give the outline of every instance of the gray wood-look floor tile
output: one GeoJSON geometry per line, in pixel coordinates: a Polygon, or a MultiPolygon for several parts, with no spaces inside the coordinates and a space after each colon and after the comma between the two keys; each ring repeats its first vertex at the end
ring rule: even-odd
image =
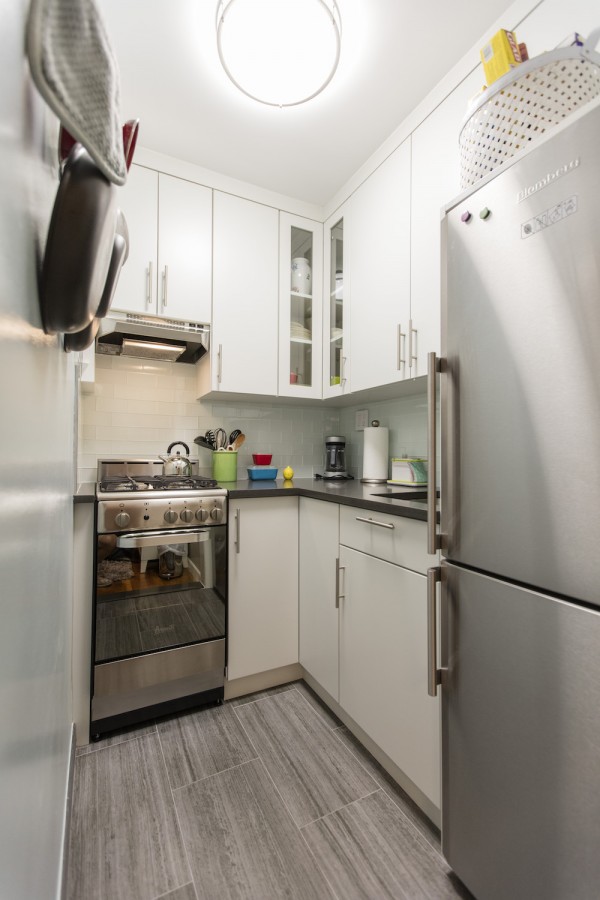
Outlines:
{"type": "Polygon", "coordinates": [[[76,759],[74,793],[71,820],[69,859],[68,897],[73,900],[149,900],[187,884],[191,879],[157,733],[111,746],[76,759]]]}
{"type": "Polygon", "coordinates": [[[313,708],[330,728],[338,728],[343,724],[339,719],[304,681],[299,681],[294,684],[295,689],[299,691],[306,700],[310,703],[313,708]]]}
{"type": "Polygon", "coordinates": [[[226,704],[218,707],[202,709],[158,722],[158,729],[171,786],[177,788],[255,758],[257,755],[238,719],[233,708],[226,704]]]}
{"type": "Polygon", "coordinates": [[[223,636],[225,632],[225,605],[216,592],[210,589],[205,589],[192,599],[184,599],[183,604],[190,619],[194,625],[198,634],[205,639],[223,636]]]}
{"type": "Polygon", "coordinates": [[[157,732],[157,725],[153,722],[142,726],[132,726],[114,731],[99,741],[77,748],[76,755],[79,756],[95,752],[117,744],[153,733],[157,732]]]}
{"type": "Polygon", "coordinates": [[[128,594],[122,595],[109,595],[103,598],[99,598],[96,607],[96,611],[98,619],[117,618],[126,615],[130,615],[136,611],[135,600],[128,594]]]}
{"type": "Polygon", "coordinates": [[[140,635],[143,649],[148,651],[190,642],[201,638],[188,616],[183,605],[180,604],[144,610],[140,610],[137,614],[140,635]]]}
{"type": "Polygon", "coordinates": [[[96,661],[107,660],[136,654],[143,650],[136,612],[118,617],[110,617],[96,618],[96,661]]]}
{"type": "Polygon", "coordinates": [[[347,900],[450,900],[457,897],[470,898],[469,893],[450,871],[439,854],[425,841],[384,791],[380,791],[304,827],[302,831],[328,881],[338,896],[347,900]]]}
{"type": "Polygon", "coordinates": [[[363,746],[360,741],[344,726],[335,730],[335,735],[353,752],[368,772],[378,784],[391,798],[413,824],[436,850],[440,851],[441,845],[439,829],[433,824],[416,804],[363,746]]]}
{"type": "Polygon", "coordinates": [[[302,900],[334,900],[329,887],[315,863],[298,830],[293,824],[261,762],[256,760],[174,791],[175,801],[199,900],[302,900]]]}
{"type": "Polygon", "coordinates": [[[193,883],[183,886],[185,887],[178,888],[173,891],[156,898],[152,900],[197,900],[197,895],[195,891],[193,883]]]}
{"type": "Polygon", "coordinates": [[[296,689],[236,709],[235,711],[279,791],[296,824],[300,826],[343,806],[378,789],[377,785],[349,750],[335,737],[334,733],[296,689]]]}
{"type": "Polygon", "coordinates": [[[279,685],[265,690],[256,692],[232,699],[227,702],[232,706],[235,707],[241,706],[279,694],[294,689],[296,686],[297,682],[292,682],[283,685],[279,685]]]}

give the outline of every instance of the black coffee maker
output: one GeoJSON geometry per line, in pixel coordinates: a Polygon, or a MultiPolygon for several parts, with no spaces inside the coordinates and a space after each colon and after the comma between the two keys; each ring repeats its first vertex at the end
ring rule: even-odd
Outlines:
{"type": "Polygon", "coordinates": [[[345,438],[342,436],[329,436],[325,438],[326,453],[325,456],[325,468],[322,479],[351,479],[354,477],[348,473],[346,469],[345,450],[345,438]]]}

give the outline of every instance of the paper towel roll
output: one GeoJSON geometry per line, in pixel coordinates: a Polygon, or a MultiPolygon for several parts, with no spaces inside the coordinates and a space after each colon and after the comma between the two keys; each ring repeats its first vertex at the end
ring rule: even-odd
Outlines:
{"type": "Polygon", "coordinates": [[[363,471],[362,481],[378,483],[387,481],[388,477],[389,431],[387,427],[365,427],[364,432],[363,471]]]}

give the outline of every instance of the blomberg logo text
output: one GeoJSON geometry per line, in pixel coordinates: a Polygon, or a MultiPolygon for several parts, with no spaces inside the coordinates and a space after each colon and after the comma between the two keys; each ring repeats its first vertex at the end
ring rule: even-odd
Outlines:
{"type": "Polygon", "coordinates": [[[520,191],[517,195],[517,202],[519,203],[533,194],[543,189],[551,183],[579,166],[581,160],[577,158],[560,167],[553,172],[549,172],[541,179],[534,184],[527,187],[520,191]]]}

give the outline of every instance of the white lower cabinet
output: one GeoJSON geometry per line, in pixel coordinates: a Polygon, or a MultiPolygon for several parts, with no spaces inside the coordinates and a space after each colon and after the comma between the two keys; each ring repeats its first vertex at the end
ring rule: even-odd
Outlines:
{"type": "Polygon", "coordinates": [[[427,690],[427,640],[426,579],[423,575],[350,548],[340,547],[340,564],[342,571],[340,614],[340,705],[434,805],[440,808],[440,745],[439,700],[429,696],[427,690]]]}
{"type": "Polygon", "coordinates": [[[300,587],[299,591],[300,663],[305,670],[407,778],[401,784],[430,816],[440,809],[440,700],[427,695],[427,569],[437,561],[426,553],[426,522],[308,498],[300,498],[300,587]]]}
{"type": "Polygon", "coordinates": [[[336,605],[336,572],[339,550],[339,522],[340,508],[338,504],[301,497],[300,501],[299,532],[300,567],[299,573],[299,661],[306,671],[337,701],[339,697],[338,662],[338,609],[336,605]]]}
{"type": "Polygon", "coordinates": [[[228,681],[298,663],[298,497],[278,497],[230,500],[229,507],[228,570],[229,576],[228,599],[228,681]]]}

